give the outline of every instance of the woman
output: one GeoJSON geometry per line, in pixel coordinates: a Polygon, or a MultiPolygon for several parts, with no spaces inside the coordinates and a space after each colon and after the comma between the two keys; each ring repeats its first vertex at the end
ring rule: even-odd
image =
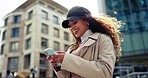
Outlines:
{"type": "Polygon", "coordinates": [[[66,52],[58,51],[58,55],[46,57],[50,60],[52,60],[51,62],[53,66],[56,70],[57,76],[60,78],[112,78],[114,68],[116,59],[118,59],[121,55],[120,50],[121,52],[121,46],[120,48],[121,40],[119,35],[119,31],[118,28],[123,24],[119,21],[118,21],[114,18],[107,16],[101,16],[98,18],[96,18],[92,17],[90,11],[83,7],[77,6],[75,6],[69,10],[67,15],[67,19],[62,22],[62,27],[65,28],[69,28],[75,39],[75,42],[69,46],[68,50],[66,52]],[[57,63],[61,63],[61,66],[58,66],[57,63]]]}

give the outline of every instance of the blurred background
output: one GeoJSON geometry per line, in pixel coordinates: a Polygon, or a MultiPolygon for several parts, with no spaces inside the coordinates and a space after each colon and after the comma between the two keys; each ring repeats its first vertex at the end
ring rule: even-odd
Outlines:
{"type": "Polygon", "coordinates": [[[94,16],[98,16],[103,13],[115,17],[119,20],[123,21],[126,24],[120,28],[122,35],[123,40],[122,45],[122,56],[120,60],[116,62],[116,66],[114,72],[113,78],[148,78],[148,21],[148,0],[87,0],[91,2],[84,1],[79,3],[78,1],[74,0],[74,3],[70,2],[64,2],[64,0],[26,0],[10,12],[1,17],[1,20],[3,17],[3,23],[0,27],[0,62],[1,60],[0,67],[0,77],[6,77],[8,73],[8,69],[13,76],[20,72],[28,70],[30,77],[49,78],[56,78],[56,76],[52,69],[52,67],[46,58],[45,53],[44,55],[43,50],[49,47],[55,50],[65,50],[68,45],[74,41],[73,37],[69,32],[69,30],[66,30],[61,27],[61,22],[65,19],[68,9],[72,7],[77,5],[86,7],[91,11],[94,16]]]}

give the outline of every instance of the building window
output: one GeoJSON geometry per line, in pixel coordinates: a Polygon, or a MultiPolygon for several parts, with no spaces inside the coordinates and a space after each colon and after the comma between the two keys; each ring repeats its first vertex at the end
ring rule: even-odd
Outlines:
{"type": "Polygon", "coordinates": [[[48,34],[48,25],[42,23],[42,25],[41,32],[45,34],[48,34]]]}
{"type": "Polygon", "coordinates": [[[8,69],[16,71],[18,70],[18,61],[19,63],[18,57],[10,57],[12,58],[8,58],[8,69]]]}
{"type": "Polygon", "coordinates": [[[6,31],[4,31],[2,36],[2,40],[5,40],[6,38],[6,31]]]}
{"type": "Polygon", "coordinates": [[[0,78],[2,78],[2,73],[0,73],[0,78]]]}
{"type": "Polygon", "coordinates": [[[1,50],[0,54],[2,55],[4,52],[5,45],[3,45],[5,44],[1,45],[1,50]]]}
{"type": "Polygon", "coordinates": [[[7,26],[8,22],[8,18],[6,18],[4,22],[4,26],[7,26]]]}
{"type": "Polygon", "coordinates": [[[31,10],[28,14],[28,19],[32,19],[33,15],[33,10],[31,10]]]}
{"type": "Polygon", "coordinates": [[[29,69],[30,67],[30,56],[31,58],[30,54],[26,55],[25,54],[24,65],[24,69],[29,69]]]}
{"type": "Polygon", "coordinates": [[[47,65],[46,55],[44,54],[40,54],[40,67],[46,67],[47,65]]]}
{"type": "Polygon", "coordinates": [[[139,2],[136,0],[130,0],[129,2],[130,6],[130,9],[135,12],[136,12],[137,9],[139,9],[139,2]],[[136,6],[138,7],[135,7],[136,6]]]}
{"type": "Polygon", "coordinates": [[[10,52],[17,52],[18,50],[18,48],[19,42],[11,42],[10,45],[10,52]]]}
{"type": "Polygon", "coordinates": [[[26,44],[25,48],[27,49],[31,48],[31,38],[30,38],[26,40],[26,44]]]}
{"type": "Polygon", "coordinates": [[[64,51],[66,51],[69,45],[68,44],[64,44],[64,51]]]}
{"type": "Polygon", "coordinates": [[[120,0],[115,0],[117,1],[112,1],[112,7],[116,8],[117,9],[122,8],[121,4],[122,6],[122,4],[120,0]]]}
{"type": "Polygon", "coordinates": [[[148,30],[148,22],[147,21],[143,21],[144,29],[147,30],[148,30]]]}
{"type": "Polygon", "coordinates": [[[53,33],[55,37],[58,37],[59,39],[59,29],[55,28],[54,29],[54,33],[53,33]]]}
{"type": "Polygon", "coordinates": [[[44,49],[48,47],[48,40],[49,39],[41,38],[41,45],[42,49],[44,49]]]}
{"type": "Polygon", "coordinates": [[[13,22],[16,23],[20,23],[21,21],[21,15],[17,15],[15,16],[14,17],[13,22]]]}
{"type": "Polygon", "coordinates": [[[130,15],[132,19],[132,20],[137,21],[138,21],[139,17],[138,18],[139,14],[137,13],[131,13],[130,15]]]}
{"type": "MultiPolygon", "coordinates": [[[[40,74],[40,78],[48,78],[46,76],[47,72],[46,74],[47,71],[40,71],[39,74],[40,74]]],[[[52,76],[55,77],[57,76],[52,76]]]]}
{"type": "Polygon", "coordinates": [[[130,14],[127,14],[125,15],[126,19],[127,22],[131,22],[132,19],[130,14]]]}
{"type": "Polygon", "coordinates": [[[42,10],[42,14],[41,15],[43,19],[48,20],[48,13],[46,11],[42,10]]]}
{"type": "Polygon", "coordinates": [[[53,18],[52,19],[53,23],[58,24],[59,24],[59,20],[57,16],[53,15],[53,18]]]}
{"type": "Polygon", "coordinates": [[[132,26],[133,31],[139,31],[140,30],[140,26],[142,26],[140,22],[134,22],[134,24],[132,26]]]}
{"type": "Polygon", "coordinates": [[[19,28],[13,28],[12,31],[12,37],[19,37],[19,28]]]}
{"type": "Polygon", "coordinates": [[[148,10],[142,10],[140,13],[142,18],[144,19],[148,19],[148,10]]]}
{"type": "Polygon", "coordinates": [[[31,25],[33,24],[31,24],[27,25],[27,27],[26,34],[30,34],[31,32],[31,25]]]}
{"type": "Polygon", "coordinates": [[[69,41],[69,33],[68,32],[64,32],[64,40],[69,41]]]}
{"type": "Polygon", "coordinates": [[[54,47],[55,52],[56,51],[59,51],[60,49],[60,43],[56,41],[54,41],[54,45],[53,43],[54,47]]]}

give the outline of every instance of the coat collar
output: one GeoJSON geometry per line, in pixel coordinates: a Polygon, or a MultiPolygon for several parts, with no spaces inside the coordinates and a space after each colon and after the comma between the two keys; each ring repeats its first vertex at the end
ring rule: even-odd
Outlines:
{"type": "Polygon", "coordinates": [[[92,34],[92,35],[88,37],[87,41],[85,42],[83,46],[89,46],[95,42],[96,42],[97,39],[100,33],[96,33],[92,34]]]}
{"type": "MultiPolygon", "coordinates": [[[[88,37],[87,41],[81,46],[80,47],[81,49],[85,47],[87,47],[91,45],[97,41],[100,34],[101,33],[96,33],[92,34],[92,35],[88,37]]],[[[88,49],[83,49],[83,52],[80,53],[80,56],[83,57],[86,53],[88,51],[84,51],[88,49]]]]}
{"type": "MultiPolygon", "coordinates": [[[[80,45],[79,47],[82,48],[86,46],[89,46],[97,41],[98,37],[100,33],[93,33],[92,35],[88,37],[88,38],[81,47],[80,45]]],[[[66,51],[69,53],[73,50],[72,49],[73,44],[72,44],[68,47],[70,48],[66,51]]]]}
{"type": "Polygon", "coordinates": [[[97,40],[98,37],[100,33],[95,33],[90,36],[88,37],[95,40],[97,40]]]}

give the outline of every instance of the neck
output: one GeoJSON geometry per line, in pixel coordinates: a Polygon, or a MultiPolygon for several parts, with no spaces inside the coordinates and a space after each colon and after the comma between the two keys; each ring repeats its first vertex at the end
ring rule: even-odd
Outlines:
{"type": "Polygon", "coordinates": [[[81,43],[82,42],[86,39],[91,35],[94,33],[90,30],[88,30],[82,35],[81,39],[81,43]]]}

